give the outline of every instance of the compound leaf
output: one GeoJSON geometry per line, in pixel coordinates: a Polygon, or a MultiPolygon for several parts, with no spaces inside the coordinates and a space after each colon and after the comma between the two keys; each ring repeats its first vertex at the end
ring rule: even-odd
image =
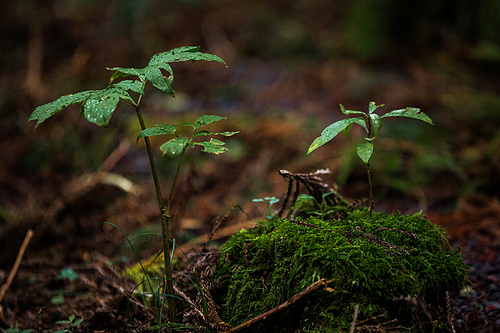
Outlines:
{"type": "Polygon", "coordinates": [[[188,142],[188,138],[184,137],[179,137],[170,140],[166,142],[160,146],[160,150],[162,151],[163,155],[164,158],[171,161],[173,160],[181,153],[188,142]]]}
{"type": "Polygon", "coordinates": [[[365,164],[368,164],[371,157],[373,153],[374,148],[373,147],[373,143],[371,142],[366,141],[361,143],[356,147],[356,152],[357,154],[365,164]]]}
{"type": "Polygon", "coordinates": [[[310,146],[308,150],[307,154],[309,154],[313,151],[331,140],[338,134],[350,125],[356,123],[360,120],[364,121],[364,119],[360,117],[355,118],[349,118],[338,121],[330,125],[323,130],[320,136],[316,138],[310,146]]]}
{"type": "Polygon", "coordinates": [[[61,111],[63,109],[72,104],[76,104],[83,103],[90,96],[96,93],[96,90],[91,90],[63,96],[49,103],[39,106],[33,111],[28,120],[27,123],[33,120],[37,120],[34,130],[42,123],[47,119],[61,111]]]}
{"type": "Polygon", "coordinates": [[[400,116],[407,117],[423,121],[428,123],[434,126],[433,122],[425,113],[421,112],[419,108],[408,107],[404,109],[394,110],[389,112],[380,117],[382,118],[389,117],[393,117],[400,116]]]}
{"type": "Polygon", "coordinates": [[[175,134],[177,128],[173,125],[158,124],[153,127],[147,128],[140,132],[137,138],[137,142],[140,138],[158,135],[175,134]]]}

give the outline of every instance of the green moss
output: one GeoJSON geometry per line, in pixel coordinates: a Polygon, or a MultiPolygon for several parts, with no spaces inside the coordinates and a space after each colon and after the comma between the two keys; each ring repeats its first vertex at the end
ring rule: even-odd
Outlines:
{"type": "Polygon", "coordinates": [[[359,304],[358,322],[384,314],[368,322],[373,324],[380,320],[399,319],[395,325],[412,326],[413,310],[408,302],[394,300],[399,297],[414,296],[418,294],[422,285],[425,302],[436,308],[445,308],[447,290],[453,296],[459,293],[466,276],[466,267],[459,252],[450,248],[444,230],[430,222],[421,214],[410,215],[375,213],[370,218],[366,209],[355,211],[342,220],[329,222],[310,217],[306,221],[309,225],[300,224],[283,219],[264,220],[254,230],[243,230],[235,235],[221,248],[222,256],[216,274],[218,281],[223,287],[218,302],[222,307],[221,318],[234,327],[279,305],[323,277],[331,281],[328,285],[333,291],[320,290],[313,294],[305,301],[284,313],[267,320],[259,327],[252,330],[284,332],[294,329],[311,332],[322,331],[348,331],[352,320],[355,305],[359,304]],[[295,323],[291,329],[289,323],[295,323]]]}

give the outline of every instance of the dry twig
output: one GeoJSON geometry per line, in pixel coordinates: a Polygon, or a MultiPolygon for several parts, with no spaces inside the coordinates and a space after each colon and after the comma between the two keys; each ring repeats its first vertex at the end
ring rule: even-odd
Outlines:
{"type": "MultiPolygon", "coordinates": [[[[4,297],[14,278],[16,274],[27,247],[34,233],[32,229],[29,229],[21,246],[17,257],[13,267],[7,279],[7,280],[2,287],[0,291],[0,303],[4,297]]],[[[0,316],[3,320],[3,310],[0,304],[0,316]]]]}
{"type": "Polygon", "coordinates": [[[354,311],[353,320],[351,324],[350,333],[354,333],[355,328],[357,320],[359,308],[359,304],[356,304],[354,311]]]}
{"type": "Polygon", "coordinates": [[[260,322],[269,317],[281,312],[305,297],[310,294],[320,289],[325,289],[327,285],[330,281],[326,281],[326,279],[321,279],[294,296],[277,307],[270,310],[238,326],[227,331],[229,333],[234,333],[239,332],[260,322]]]}

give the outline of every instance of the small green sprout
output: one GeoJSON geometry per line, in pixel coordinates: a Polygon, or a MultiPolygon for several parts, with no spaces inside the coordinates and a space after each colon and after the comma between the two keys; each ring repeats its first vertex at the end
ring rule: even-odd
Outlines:
{"type": "Polygon", "coordinates": [[[305,202],[312,200],[314,201],[316,205],[319,209],[319,211],[314,211],[313,210],[312,215],[317,215],[323,220],[325,220],[326,216],[338,210],[338,207],[334,207],[326,205],[325,202],[325,198],[336,193],[337,192],[332,192],[334,191],[322,194],[322,201],[318,202],[315,197],[307,194],[300,194],[297,199],[296,205],[300,205],[305,202]]]}
{"type": "Polygon", "coordinates": [[[263,198],[260,198],[251,200],[254,202],[265,202],[267,209],[266,214],[266,218],[268,219],[272,219],[273,217],[273,215],[271,209],[272,205],[280,201],[278,199],[274,197],[266,197],[262,199],[263,198]]]}
{"type": "Polygon", "coordinates": [[[68,268],[64,268],[60,270],[60,272],[56,277],[57,280],[61,280],[66,279],[70,281],[71,282],[79,278],[78,274],[71,268],[69,266],[68,268]]]}
{"type": "Polygon", "coordinates": [[[65,320],[57,321],[56,324],[61,325],[70,325],[70,329],[63,329],[52,332],[54,333],[70,333],[74,332],[74,328],[82,323],[84,319],[82,318],[79,319],[75,321],[75,317],[77,317],[73,314],[68,317],[68,320],[65,320]]]}
{"type": "Polygon", "coordinates": [[[316,138],[310,146],[307,153],[308,154],[330,141],[341,132],[347,138],[351,129],[354,124],[358,124],[364,128],[367,134],[365,141],[357,145],[356,152],[362,161],[366,164],[370,191],[370,215],[374,207],[374,200],[369,162],[374,150],[373,140],[377,137],[382,127],[382,118],[391,117],[406,117],[424,121],[432,125],[432,121],[425,113],[421,112],[419,108],[408,107],[404,109],[393,110],[381,116],[373,112],[384,104],[376,106],[375,102],[370,102],[368,113],[360,111],[346,110],[342,104],[339,104],[343,114],[350,115],[361,115],[354,117],[340,120],[330,125],[323,130],[320,136],[316,138]]]}

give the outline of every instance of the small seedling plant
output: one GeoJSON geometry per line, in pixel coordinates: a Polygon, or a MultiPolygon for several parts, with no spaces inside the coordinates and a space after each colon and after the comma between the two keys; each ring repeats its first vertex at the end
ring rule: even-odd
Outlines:
{"type": "Polygon", "coordinates": [[[84,319],[82,318],[75,320],[76,316],[73,314],[68,317],[68,320],[65,320],[57,321],[56,324],[61,325],[69,325],[70,329],[63,329],[52,332],[54,333],[70,333],[74,332],[75,327],[79,325],[83,322],[84,319]]]}
{"type": "MultiPolygon", "coordinates": [[[[176,182],[179,174],[183,157],[187,149],[202,145],[202,151],[215,154],[222,153],[228,149],[223,147],[224,143],[214,138],[215,135],[230,136],[238,132],[232,132],[212,133],[205,130],[200,130],[201,127],[226,118],[214,115],[206,115],[199,118],[195,123],[187,122],[177,125],[158,125],[147,129],[140,110],[141,99],[145,96],[145,89],[148,82],[158,89],[175,98],[175,93],[172,86],[174,74],[170,63],[185,61],[195,61],[199,60],[219,62],[227,66],[225,62],[218,56],[201,52],[197,46],[186,46],[153,55],[146,67],[142,68],[127,68],[115,67],[106,69],[114,72],[111,77],[108,87],[98,90],[90,90],[63,96],[49,103],[37,107],[30,116],[27,123],[36,119],[35,129],[46,120],[72,104],[80,104],[80,119],[83,115],[90,122],[100,126],[107,127],[112,115],[120,101],[131,106],[135,109],[142,130],[136,139],[144,139],[152,173],[161,217],[164,259],[165,265],[166,295],[174,295],[171,262],[171,242],[169,238],[169,229],[170,207],[176,182]],[[168,161],[180,156],[178,165],[166,206],[164,202],[149,136],[169,134],[176,136],[159,147],[168,161]],[[176,131],[179,126],[191,126],[194,132],[190,138],[179,137],[176,131]],[[199,137],[209,138],[209,141],[194,141],[199,137]],[[125,77],[135,77],[135,79],[117,80],[125,77]]],[[[176,322],[176,312],[174,298],[168,296],[168,309],[170,322],[176,322]]]]}
{"type": "Polygon", "coordinates": [[[320,219],[324,220],[328,215],[333,213],[337,211],[339,207],[330,206],[325,203],[325,199],[330,195],[334,195],[336,192],[330,192],[322,194],[321,202],[318,202],[315,197],[307,194],[302,194],[298,196],[296,204],[294,209],[298,209],[302,203],[312,200],[315,202],[316,206],[320,211],[315,210],[310,213],[313,215],[317,215],[320,219]]]}
{"type": "Polygon", "coordinates": [[[278,199],[274,197],[266,197],[262,198],[259,198],[251,200],[254,202],[264,202],[266,205],[266,218],[268,219],[272,219],[273,217],[273,213],[271,209],[272,205],[279,202],[279,199],[278,199]]]}
{"type": "Polygon", "coordinates": [[[418,108],[408,107],[404,109],[393,110],[381,116],[375,113],[375,110],[385,105],[376,105],[375,102],[369,102],[368,112],[350,110],[346,110],[344,106],[340,104],[340,108],[343,114],[348,115],[355,115],[355,117],[340,120],[330,125],[323,130],[320,136],[316,138],[310,146],[307,153],[308,154],[330,141],[341,132],[347,138],[351,129],[354,124],[358,124],[364,128],[367,134],[365,140],[357,145],[356,152],[359,157],[365,164],[367,168],[368,181],[369,185],[369,196],[370,204],[369,209],[370,215],[374,208],[375,202],[373,192],[370,168],[370,160],[374,150],[373,140],[377,137],[382,127],[382,118],[395,117],[407,117],[423,121],[433,125],[432,120],[418,108]]]}

